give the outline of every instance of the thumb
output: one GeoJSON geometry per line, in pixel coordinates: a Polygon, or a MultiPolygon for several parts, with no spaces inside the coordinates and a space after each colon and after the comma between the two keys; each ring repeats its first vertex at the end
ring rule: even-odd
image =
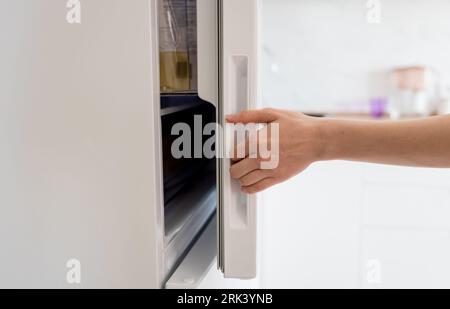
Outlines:
{"type": "Polygon", "coordinates": [[[278,119],[280,117],[275,110],[271,109],[264,109],[260,110],[252,110],[244,111],[234,115],[228,115],[226,118],[227,121],[231,123],[241,123],[245,124],[252,123],[270,123],[278,119]]]}

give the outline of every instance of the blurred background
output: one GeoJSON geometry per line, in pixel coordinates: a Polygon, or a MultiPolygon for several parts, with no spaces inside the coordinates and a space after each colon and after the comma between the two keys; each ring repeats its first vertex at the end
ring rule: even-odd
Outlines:
{"type": "MultiPolygon", "coordinates": [[[[273,188],[261,196],[264,222],[261,226],[261,283],[264,288],[417,288],[450,287],[450,170],[421,169],[343,162],[318,163],[291,181],[273,188]]],[[[396,119],[449,113],[448,92],[450,73],[450,2],[445,0],[412,0],[378,1],[352,0],[263,0],[262,99],[264,106],[288,109],[334,117],[346,117],[368,119],[396,119]]]]}
{"type": "MultiPolygon", "coordinates": [[[[420,67],[431,70],[436,83],[425,83],[424,88],[417,91],[438,92],[441,100],[447,100],[447,92],[450,64],[448,57],[450,50],[450,21],[448,17],[450,2],[443,0],[413,0],[377,1],[355,0],[338,1],[324,0],[317,1],[311,0],[263,0],[263,37],[264,49],[263,54],[264,68],[262,80],[263,84],[263,100],[265,105],[315,112],[365,112],[369,110],[371,100],[378,98],[387,99],[394,91],[390,74],[397,69],[420,67]],[[378,20],[370,20],[370,13],[375,11],[379,2],[379,11],[378,20]]],[[[438,106],[434,106],[429,109],[433,112],[438,106]]],[[[419,78],[413,75],[408,78],[419,78]]]]}
{"type": "MultiPolygon", "coordinates": [[[[137,14],[144,2],[117,0],[109,7],[105,1],[86,1],[90,20],[99,19],[83,28],[71,28],[62,17],[66,6],[54,6],[57,0],[35,1],[0,1],[2,33],[0,43],[4,56],[0,60],[2,87],[0,98],[4,112],[0,114],[1,123],[11,130],[0,130],[3,140],[1,179],[3,203],[0,230],[3,240],[1,283],[11,285],[30,280],[27,284],[41,286],[41,277],[32,274],[51,273],[47,280],[64,287],[66,254],[82,252],[85,260],[91,259],[92,283],[124,284],[113,279],[126,277],[123,283],[132,285],[137,275],[144,283],[149,277],[143,270],[155,254],[139,244],[148,241],[144,210],[126,211],[121,206],[129,193],[137,200],[147,200],[147,190],[140,180],[142,165],[151,151],[139,138],[127,137],[136,133],[147,138],[147,126],[140,128],[146,118],[134,118],[143,105],[127,105],[131,101],[141,102],[140,94],[148,92],[147,77],[134,74],[142,68],[141,59],[147,59],[147,26],[131,15],[124,19],[122,10],[137,14]],[[35,96],[41,100],[51,98],[42,106],[34,106],[30,113],[25,107],[35,96]],[[108,89],[134,79],[132,98],[127,88],[108,89]],[[141,223],[119,229],[115,225],[123,221],[141,223]],[[139,29],[129,45],[128,32],[139,29]],[[84,76],[92,71],[88,79],[78,81],[77,76],[84,76]],[[116,262],[131,264],[118,270],[116,262]],[[29,200],[36,200],[31,211],[27,208],[29,200]],[[34,236],[40,241],[25,247],[34,236]],[[63,127],[59,114],[69,120],[63,127]],[[110,190],[121,198],[112,200],[110,190]],[[49,58],[54,65],[49,69],[46,64],[49,58]],[[12,231],[19,231],[17,237],[10,237],[12,231]],[[31,261],[44,265],[40,270],[31,261]],[[65,36],[69,28],[75,36],[65,36]],[[135,127],[124,125],[136,121],[135,127]],[[66,54],[78,56],[67,59],[66,54]],[[56,238],[58,246],[51,245],[56,238]]],[[[265,288],[450,288],[450,170],[410,168],[348,162],[324,162],[315,164],[302,174],[260,195],[259,277],[250,285],[265,288]]],[[[403,119],[450,113],[450,0],[262,0],[261,98],[263,106],[295,110],[320,116],[378,120],[403,119]]],[[[162,78],[163,91],[197,89],[197,81],[188,79],[188,64],[184,58],[196,58],[196,47],[175,55],[169,42],[167,58],[182,57],[181,79],[162,78]]],[[[248,287],[248,281],[222,280],[222,274],[213,269],[201,287],[213,287],[218,282],[234,287],[248,287]]],[[[191,218],[181,211],[181,221],[176,218],[173,230],[182,235],[191,218]]],[[[196,183],[187,176],[181,185],[196,183]]],[[[216,184],[200,174],[211,188],[216,184]]],[[[182,41],[183,50],[193,42],[182,41]]],[[[167,67],[168,72],[181,68],[167,67]]],[[[179,119],[167,117],[172,123],[179,119]]]]}

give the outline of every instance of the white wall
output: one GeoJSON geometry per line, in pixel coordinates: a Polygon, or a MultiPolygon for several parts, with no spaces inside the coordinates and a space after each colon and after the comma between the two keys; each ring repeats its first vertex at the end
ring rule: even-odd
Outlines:
{"type": "Polygon", "coordinates": [[[306,111],[326,111],[344,108],[359,108],[367,102],[369,97],[380,95],[385,91],[379,81],[381,74],[393,67],[408,65],[428,65],[439,69],[443,74],[450,78],[450,0],[381,0],[382,12],[380,24],[368,24],[366,17],[367,13],[366,0],[263,0],[264,27],[263,36],[264,49],[263,58],[264,63],[263,78],[263,101],[266,106],[277,106],[306,111]]]}

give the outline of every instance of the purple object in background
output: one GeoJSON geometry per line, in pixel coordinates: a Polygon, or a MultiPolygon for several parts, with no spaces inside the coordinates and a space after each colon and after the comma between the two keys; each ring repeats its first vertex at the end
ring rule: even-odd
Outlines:
{"type": "Polygon", "coordinates": [[[372,98],[370,101],[370,112],[372,117],[376,118],[380,118],[384,116],[386,111],[387,104],[387,100],[386,98],[378,97],[376,98],[372,98]]]}

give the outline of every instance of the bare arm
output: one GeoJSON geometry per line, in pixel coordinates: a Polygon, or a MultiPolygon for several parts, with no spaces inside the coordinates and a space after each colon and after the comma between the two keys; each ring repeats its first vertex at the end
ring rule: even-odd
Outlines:
{"type": "Polygon", "coordinates": [[[438,116],[423,119],[398,121],[367,121],[323,120],[321,127],[324,144],[324,159],[332,160],[338,159],[388,164],[427,167],[437,167],[450,168],[450,116],[438,116]]]}
{"type": "Polygon", "coordinates": [[[262,191],[274,185],[285,181],[303,171],[313,162],[331,160],[345,160],[409,166],[450,168],[450,116],[440,116],[423,119],[399,121],[360,121],[312,118],[299,113],[280,110],[266,109],[255,111],[249,111],[227,117],[229,122],[238,123],[278,123],[280,132],[279,141],[279,163],[276,168],[269,170],[261,170],[260,159],[253,159],[248,157],[243,160],[235,161],[230,171],[232,177],[240,181],[243,192],[254,193],[262,191]]]}

